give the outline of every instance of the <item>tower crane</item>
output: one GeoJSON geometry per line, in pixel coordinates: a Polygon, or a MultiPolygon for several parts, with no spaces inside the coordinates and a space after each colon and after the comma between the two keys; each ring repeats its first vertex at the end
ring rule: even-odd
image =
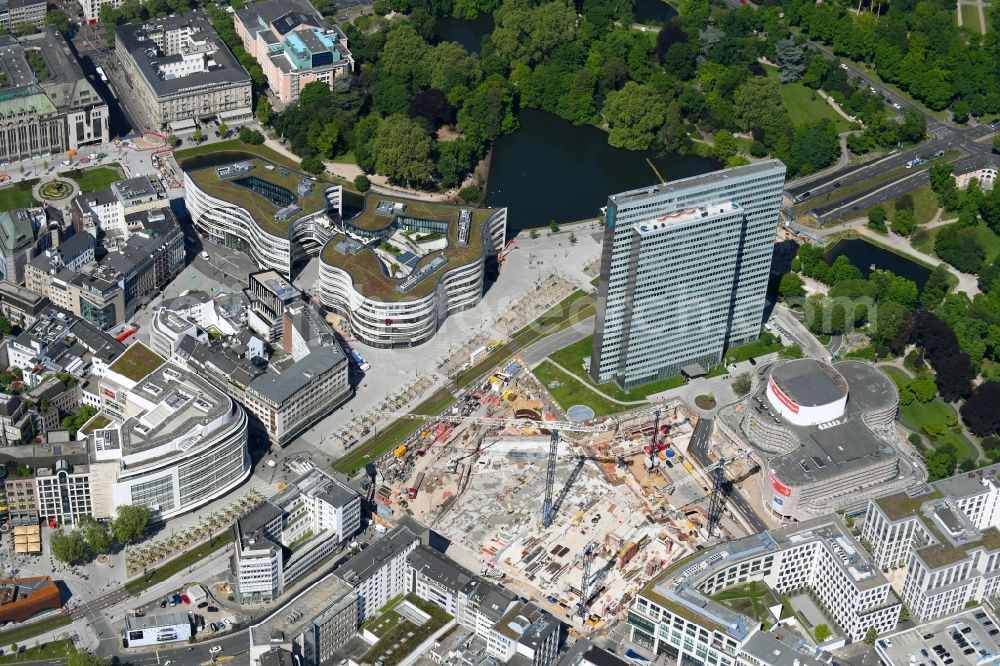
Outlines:
{"type": "Polygon", "coordinates": [[[390,413],[391,416],[423,421],[432,420],[454,423],[476,423],[481,425],[502,427],[506,426],[544,428],[551,430],[547,460],[542,520],[544,528],[551,526],[553,518],[553,497],[556,463],[560,431],[591,433],[607,432],[615,427],[617,422],[613,420],[591,425],[569,421],[541,421],[525,418],[506,418],[453,415],[432,416],[407,413],[390,413]]]}

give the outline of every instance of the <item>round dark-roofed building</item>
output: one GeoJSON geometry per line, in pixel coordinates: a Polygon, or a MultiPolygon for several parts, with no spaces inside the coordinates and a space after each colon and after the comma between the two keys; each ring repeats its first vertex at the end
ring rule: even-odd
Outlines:
{"type": "Polygon", "coordinates": [[[793,360],[780,360],[759,370],[755,388],[744,401],[721,411],[722,430],[745,445],[762,469],[761,477],[763,502],[780,517],[801,520],[866,504],[868,499],[897,492],[926,482],[926,470],[910,456],[902,453],[895,422],[899,400],[895,385],[887,376],[870,363],[844,360],[835,364],[808,358],[793,360]]]}

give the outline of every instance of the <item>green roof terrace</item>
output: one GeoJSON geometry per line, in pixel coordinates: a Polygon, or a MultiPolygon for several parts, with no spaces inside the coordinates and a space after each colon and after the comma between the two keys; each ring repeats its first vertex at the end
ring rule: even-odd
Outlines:
{"type": "Polygon", "coordinates": [[[248,171],[233,171],[220,176],[219,170],[228,165],[221,165],[187,168],[195,160],[183,160],[181,166],[199,189],[213,197],[239,206],[248,211],[260,228],[269,234],[282,238],[288,238],[291,225],[299,219],[325,209],[326,205],[324,189],[328,186],[308,175],[248,154],[241,160],[235,160],[234,164],[245,163],[253,167],[248,171]],[[289,202],[301,209],[281,220],[276,216],[289,202]],[[299,189],[304,180],[312,183],[311,190],[304,196],[300,196],[299,189]]]}
{"type": "Polygon", "coordinates": [[[133,381],[138,382],[156,370],[167,361],[139,341],[131,346],[124,352],[109,366],[109,370],[119,374],[133,381]]]}
{"type": "Polygon", "coordinates": [[[473,208],[393,197],[372,193],[366,196],[363,210],[356,217],[345,221],[345,225],[352,227],[362,236],[367,232],[390,232],[396,229],[406,229],[410,226],[407,221],[447,222],[447,247],[429,251],[412,267],[411,276],[441,256],[447,260],[406,291],[398,289],[407,277],[390,277],[370,245],[355,253],[344,252],[337,246],[347,239],[344,234],[336,234],[324,247],[320,258],[328,265],[350,273],[355,288],[365,296],[374,300],[386,302],[413,300],[427,296],[446,272],[478,260],[486,251],[483,241],[483,226],[498,209],[473,208]],[[471,220],[467,243],[463,246],[459,241],[459,220],[462,211],[471,211],[471,220]],[[386,204],[403,206],[402,210],[385,215],[386,204]]]}

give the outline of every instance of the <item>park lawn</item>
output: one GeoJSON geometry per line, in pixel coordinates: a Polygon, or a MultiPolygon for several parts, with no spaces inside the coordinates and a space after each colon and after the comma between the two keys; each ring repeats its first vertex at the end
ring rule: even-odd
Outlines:
{"type": "Polygon", "coordinates": [[[986,263],[992,263],[1000,254],[1000,236],[992,230],[986,222],[980,219],[977,228],[979,238],[982,243],[986,253],[986,263]]]}
{"type": "Polygon", "coordinates": [[[0,188],[0,211],[7,211],[22,208],[30,207],[38,205],[32,194],[32,188],[38,182],[37,178],[32,180],[24,181],[0,188]]]}
{"type": "MultiPolygon", "coordinates": [[[[986,254],[986,263],[992,263],[1000,254],[1000,235],[997,235],[984,221],[980,220],[977,226],[977,234],[982,244],[986,254]]],[[[917,242],[912,242],[913,247],[928,254],[935,255],[934,246],[936,240],[936,236],[943,230],[953,225],[943,225],[927,231],[926,237],[917,242]]]]}
{"type": "Polygon", "coordinates": [[[74,170],[64,175],[76,181],[79,186],[82,193],[90,193],[109,189],[113,182],[124,179],[121,171],[117,166],[100,166],[74,170]]]}
{"type": "Polygon", "coordinates": [[[356,159],[353,150],[348,150],[342,154],[337,155],[330,160],[336,163],[349,164],[356,164],[356,159]]]}
{"type": "Polygon", "coordinates": [[[964,28],[970,30],[976,34],[980,34],[981,28],[981,24],[978,11],[976,7],[972,5],[964,4],[966,5],[958,5],[961,12],[962,24],[964,28]]]}
{"type": "MultiPolygon", "coordinates": [[[[0,658],[0,664],[12,664],[50,660],[60,660],[76,652],[72,639],[63,639],[29,648],[22,652],[15,654],[6,654],[0,658]]],[[[10,644],[5,644],[5,651],[10,644]]]]}
{"type": "MultiPolygon", "coordinates": [[[[956,409],[938,397],[928,403],[922,403],[915,400],[909,405],[900,405],[899,420],[902,425],[910,430],[918,433],[924,438],[930,440],[933,446],[949,443],[955,447],[959,460],[975,459],[977,455],[974,448],[964,436],[946,427],[944,433],[936,438],[931,438],[923,429],[924,425],[936,422],[944,425],[949,415],[953,415],[958,418],[956,409]]],[[[910,373],[898,367],[889,365],[879,365],[878,368],[884,372],[899,388],[908,382],[912,377],[910,373]]]]}
{"type": "Polygon", "coordinates": [[[38,635],[55,630],[68,625],[72,622],[72,617],[66,613],[58,613],[37,621],[18,624],[13,628],[0,633],[0,646],[6,649],[13,643],[22,643],[38,635]]]}
{"type": "Polygon", "coordinates": [[[594,336],[590,335],[550,355],[551,359],[573,373],[576,377],[616,400],[639,402],[645,400],[648,396],[681,386],[685,383],[685,379],[679,375],[656,381],[624,391],[614,381],[598,385],[592,379],[583,369],[583,361],[591,356],[594,336]]]}
{"type": "Polygon", "coordinates": [[[782,346],[780,339],[772,334],[765,332],[758,340],[727,350],[724,356],[727,363],[737,363],[761,356],[781,350],[782,346]]]}
{"type": "Polygon", "coordinates": [[[126,583],[125,588],[133,597],[148,588],[166,580],[181,571],[197,563],[207,556],[229,545],[233,540],[232,530],[226,529],[198,546],[126,583]]]}
{"type": "Polygon", "coordinates": [[[738,585],[713,595],[713,599],[736,612],[748,615],[765,625],[765,629],[774,624],[774,619],[768,608],[783,603],[764,583],[755,581],[747,584],[738,585]]]}
{"type": "MultiPolygon", "coordinates": [[[[816,121],[827,119],[833,122],[837,128],[838,133],[846,131],[852,128],[852,123],[842,116],[824,99],[814,90],[797,82],[780,84],[779,92],[782,102],[788,113],[792,124],[797,126],[816,121]]],[[[775,67],[764,65],[769,77],[777,80],[779,70],[775,67]]]]}
{"type": "Polygon", "coordinates": [[[548,391],[556,402],[565,410],[575,405],[585,405],[593,409],[596,417],[605,416],[629,409],[628,405],[617,404],[593,392],[573,375],[565,373],[546,361],[537,366],[532,372],[535,376],[548,391]]]}

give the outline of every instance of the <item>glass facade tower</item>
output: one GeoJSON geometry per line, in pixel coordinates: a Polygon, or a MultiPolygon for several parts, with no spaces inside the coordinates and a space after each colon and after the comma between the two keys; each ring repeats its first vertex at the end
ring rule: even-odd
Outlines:
{"type": "Polygon", "coordinates": [[[626,388],[678,374],[683,366],[697,363],[707,369],[720,363],[725,349],[754,339],[760,335],[774,240],[784,184],[785,166],[779,160],[769,160],[751,165],[733,168],[609,196],[608,201],[590,374],[598,384],[613,381],[626,388]]]}

